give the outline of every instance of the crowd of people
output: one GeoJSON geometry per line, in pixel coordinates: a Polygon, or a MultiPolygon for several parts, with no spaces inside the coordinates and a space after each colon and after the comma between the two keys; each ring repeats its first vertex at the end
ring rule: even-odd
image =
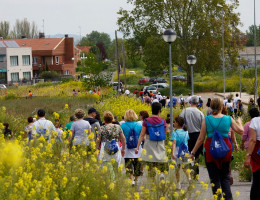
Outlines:
{"type": "MultiPolygon", "coordinates": [[[[59,121],[53,123],[45,118],[45,110],[41,109],[38,110],[38,121],[29,116],[28,124],[25,128],[25,136],[30,140],[38,136],[42,136],[48,141],[50,141],[51,133],[56,130],[58,140],[62,140],[62,131],[70,130],[72,134],[67,137],[70,142],[70,146],[81,146],[88,148],[89,144],[89,134],[94,134],[93,138],[96,143],[96,149],[100,150],[98,158],[105,164],[109,165],[113,159],[116,164],[112,166],[111,177],[115,176],[112,169],[121,164],[124,160],[126,171],[132,181],[133,186],[138,183],[138,177],[143,174],[143,170],[145,165],[149,166],[148,175],[153,178],[159,169],[159,178],[164,180],[165,176],[164,172],[169,168],[166,146],[166,139],[168,135],[172,143],[172,148],[171,159],[175,164],[176,171],[177,189],[181,189],[180,171],[181,167],[186,175],[188,181],[194,180],[199,178],[199,171],[198,160],[200,155],[204,156],[207,169],[212,187],[213,194],[224,195],[224,198],[228,200],[233,198],[230,187],[232,183],[231,169],[232,151],[239,148],[236,140],[235,133],[242,135],[242,141],[241,148],[247,150],[247,155],[244,163],[245,167],[252,167],[253,179],[251,190],[250,199],[260,199],[260,192],[258,188],[260,184],[260,121],[259,112],[254,103],[248,112],[252,119],[243,126],[240,116],[244,111],[241,99],[236,96],[233,103],[229,100],[217,98],[209,99],[206,104],[207,112],[206,117],[201,110],[203,106],[203,102],[200,97],[189,95],[186,99],[181,95],[179,99],[174,95],[173,102],[175,107],[178,103],[182,110],[179,116],[176,116],[173,123],[174,131],[170,132],[170,123],[169,116],[166,120],[160,117],[162,108],[169,104],[169,98],[162,97],[160,93],[155,96],[151,96],[144,91],[142,101],[151,105],[152,113],[151,117],[146,110],[136,113],[131,109],[126,111],[120,123],[110,111],[105,111],[102,120],[98,111],[93,107],[88,109],[87,118],[85,111],[78,108],[63,129],[59,121]],[[218,193],[220,187],[223,193],[218,193]],[[231,106],[234,110],[231,112],[231,106]]],[[[5,138],[12,137],[12,131],[8,128],[9,124],[5,122],[5,138]]]]}

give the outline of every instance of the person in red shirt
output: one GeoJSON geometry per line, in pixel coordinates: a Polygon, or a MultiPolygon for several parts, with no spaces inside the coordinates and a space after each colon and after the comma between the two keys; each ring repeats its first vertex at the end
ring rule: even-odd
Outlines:
{"type": "Polygon", "coordinates": [[[138,94],[138,90],[136,88],[133,93],[134,94],[138,94]]]}

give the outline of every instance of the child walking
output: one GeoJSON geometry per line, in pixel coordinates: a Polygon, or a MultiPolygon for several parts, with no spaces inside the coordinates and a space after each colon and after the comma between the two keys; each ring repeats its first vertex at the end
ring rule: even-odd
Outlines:
{"type": "MultiPolygon", "coordinates": [[[[189,167],[188,158],[190,158],[186,155],[184,156],[180,156],[180,146],[184,147],[188,147],[188,143],[189,137],[186,125],[184,123],[184,118],[177,116],[179,117],[176,117],[174,122],[175,131],[173,131],[171,136],[172,146],[172,158],[175,162],[176,166],[177,164],[176,171],[177,189],[181,189],[180,176],[180,169],[182,166],[184,173],[185,173],[188,180],[190,181],[191,179],[189,167]]],[[[188,153],[188,148],[186,148],[186,149],[188,153]]]]}

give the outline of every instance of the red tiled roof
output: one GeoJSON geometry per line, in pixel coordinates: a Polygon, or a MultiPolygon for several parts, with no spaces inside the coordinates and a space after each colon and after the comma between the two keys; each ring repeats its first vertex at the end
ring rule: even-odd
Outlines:
{"type": "Polygon", "coordinates": [[[11,39],[13,40],[21,47],[31,47],[33,51],[36,50],[53,50],[66,38],[41,38],[39,39],[11,39]]]}
{"type": "Polygon", "coordinates": [[[91,48],[91,46],[77,46],[77,48],[81,50],[83,52],[89,53],[89,52],[91,48]]]}

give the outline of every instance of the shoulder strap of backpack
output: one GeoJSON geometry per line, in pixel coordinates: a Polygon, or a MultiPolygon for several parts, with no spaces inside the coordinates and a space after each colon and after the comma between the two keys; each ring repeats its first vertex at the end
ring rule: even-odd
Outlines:
{"type": "Polygon", "coordinates": [[[211,127],[215,130],[217,130],[223,118],[224,117],[222,117],[219,123],[215,129],[208,118],[208,121],[211,127]]]}

